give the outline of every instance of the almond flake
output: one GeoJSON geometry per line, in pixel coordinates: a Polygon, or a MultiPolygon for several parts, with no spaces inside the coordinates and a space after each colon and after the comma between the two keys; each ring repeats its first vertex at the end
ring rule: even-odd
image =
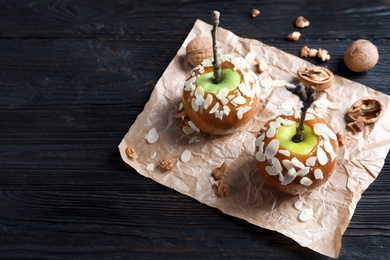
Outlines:
{"type": "Polygon", "coordinates": [[[208,108],[211,104],[213,100],[213,98],[211,94],[207,94],[206,98],[203,104],[204,109],[208,109],[208,108]]]}
{"type": "Polygon", "coordinates": [[[306,121],[314,120],[315,118],[314,114],[307,113],[305,118],[305,122],[306,121]]]}
{"type": "Polygon", "coordinates": [[[327,128],[328,128],[325,124],[321,123],[315,123],[313,129],[315,134],[319,136],[321,136],[325,133],[327,128]]]}
{"type": "Polygon", "coordinates": [[[284,166],[288,171],[292,169],[294,169],[294,165],[292,164],[290,160],[289,160],[286,159],[282,161],[282,163],[284,166]]]}
{"type": "Polygon", "coordinates": [[[299,201],[299,200],[294,203],[294,208],[300,211],[301,210],[302,210],[303,205],[302,201],[299,201]]]}
{"type": "Polygon", "coordinates": [[[318,147],[317,150],[317,158],[320,165],[326,165],[328,161],[328,158],[324,150],[320,147],[318,147]]]}
{"type": "Polygon", "coordinates": [[[199,128],[197,127],[196,126],[192,121],[188,121],[188,124],[194,131],[199,132],[200,132],[199,128]]]}
{"type": "Polygon", "coordinates": [[[202,86],[198,86],[195,91],[195,97],[203,97],[204,95],[204,90],[202,86]]]}
{"type": "Polygon", "coordinates": [[[271,128],[270,126],[266,133],[267,138],[271,138],[274,137],[275,133],[276,135],[276,128],[275,128],[271,126],[271,128]]]}
{"type": "Polygon", "coordinates": [[[253,97],[254,94],[249,86],[249,85],[241,83],[238,87],[239,91],[243,94],[248,97],[253,97]]]}
{"type": "Polygon", "coordinates": [[[280,128],[281,125],[280,122],[276,121],[271,121],[273,122],[270,122],[269,126],[277,129],[280,128]]]}
{"type": "Polygon", "coordinates": [[[191,101],[191,106],[194,111],[197,112],[199,111],[199,107],[196,103],[196,98],[192,98],[191,101]]]}
{"type": "Polygon", "coordinates": [[[315,166],[317,159],[317,157],[315,156],[313,156],[309,158],[306,160],[306,166],[315,166]]]}
{"type": "Polygon", "coordinates": [[[287,173],[286,175],[285,173],[283,180],[281,181],[281,185],[287,185],[293,182],[297,175],[297,173],[294,168],[292,169],[290,169],[287,173]]]}
{"type": "Polygon", "coordinates": [[[262,151],[258,151],[255,156],[256,156],[256,158],[259,162],[263,162],[267,159],[266,158],[263,152],[262,151]]]}
{"type": "Polygon", "coordinates": [[[209,112],[211,114],[215,113],[218,109],[219,107],[219,103],[218,102],[216,103],[215,104],[211,109],[209,112]]]}
{"type": "Polygon", "coordinates": [[[314,176],[316,180],[322,180],[323,178],[323,173],[321,169],[316,169],[314,172],[314,176]]]}
{"type": "Polygon", "coordinates": [[[282,104],[281,107],[281,108],[285,110],[290,109],[292,109],[293,108],[295,104],[294,100],[290,99],[285,100],[282,104]]]}
{"type": "Polygon", "coordinates": [[[258,137],[256,138],[255,142],[255,146],[259,146],[262,141],[264,140],[265,136],[265,134],[263,133],[258,137]]]}
{"type": "Polygon", "coordinates": [[[279,150],[279,153],[287,157],[289,157],[291,155],[289,150],[279,150]]]}
{"type": "Polygon", "coordinates": [[[185,150],[181,155],[181,161],[184,163],[188,162],[190,160],[192,156],[192,155],[191,151],[187,150],[185,150]]]}
{"type": "Polygon", "coordinates": [[[337,110],[341,108],[342,104],[339,102],[329,102],[328,107],[330,109],[337,110]]]}
{"type": "Polygon", "coordinates": [[[204,100],[203,96],[199,96],[197,97],[196,98],[195,103],[198,107],[199,110],[199,106],[203,106],[205,100],[204,100]]]}
{"type": "Polygon", "coordinates": [[[192,134],[194,131],[195,130],[190,127],[191,126],[185,125],[182,129],[185,134],[188,135],[192,134]]]}
{"type": "Polygon", "coordinates": [[[222,88],[218,93],[217,95],[216,95],[219,100],[220,100],[227,97],[227,96],[229,92],[230,91],[226,88],[222,88]]]}
{"type": "Polygon", "coordinates": [[[299,168],[303,168],[306,166],[295,157],[291,159],[291,162],[295,167],[299,168]]]}
{"type": "Polygon", "coordinates": [[[272,160],[272,164],[275,168],[275,170],[279,173],[281,173],[283,169],[281,164],[279,160],[275,157],[273,157],[272,160]]]}
{"type": "Polygon", "coordinates": [[[310,178],[307,177],[303,177],[300,181],[301,184],[306,186],[310,186],[313,182],[310,178]]]}
{"type": "Polygon", "coordinates": [[[276,170],[275,167],[271,166],[266,166],[265,169],[267,173],[271,176],[275,176],[279,174],[276,170]]]}
{"type": "Polygon", "coordinates": [[[154,166],[155,167],[153,163],[149,163],[151,164],[147,164],[146,169],[147,171],[151,171],[154,170],[154,166]]]}
{"type": "Polygon", "coordinates": [[[246,99],[242,96],[238,96],[231,101],[237,104],[240,104],[241,105],[246,103],[246,99]]]}
{"type": "Polygon", "coordinates": [[[313,213],[312,209],[308,208],[307,209],[303,209],[299,215],[299,220],[303,222],[305,222],[311,219],[313,215],[313,213]]]}
{"type": "Polygon", "coordinates": [[[279,149],[279,140],[277,139],[273,139],[267,146],[264,155],[265,155],[267,159],[272,159],[276,154],[279,149]]]}
{"type": "Polygon", "coordinates": [[[156,142],[158,140],[159,136],[159,135],[156,130],[157,129],[153,128],[151,129],[150,129],[148,133],[146,138],[148,142],[149,143],[151,144],[156,142]]]}
{"type": "Polygon", "coordinates": [[[308,174],[310,170],[310,167],[305,167],[303,168],[299,170],[298,169],[297,175],[300,176],[304,176],[308,174]]]}

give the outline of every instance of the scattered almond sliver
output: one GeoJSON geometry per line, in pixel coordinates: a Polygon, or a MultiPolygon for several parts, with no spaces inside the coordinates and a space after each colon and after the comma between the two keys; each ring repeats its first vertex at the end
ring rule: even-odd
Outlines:
{"type": "Polygon", "coordinates": [[[146,140],[151,144],[154,143],[158,140],[159,136],[159,135],[156,130],[157,129],[153,128],[152,129],[151,128],[146,136],[146,140]]]}
{"type": "Polygon", "coordinates": [[[147,171],[152,171],[154,169],[154,165],[155,164],[151,163],[147,165],[146,168],[147,171]]]}
{"type": "Polygon", "coordinates": [[[329,109],[337,110],[341,108],[342,104],[339,102],[329,102],[327,106],[329,109]]]}
{"type": "Polygon", "coordinates": [[[310,220],[313,215],[313,210],[310,208],[305,208],[307,209],[303,209],[299,215],[299,220],[303,222],[305,222],[309,220],[310,220]]]}
{"type": "Polygon", "coordinates": [[[188,162],[190,160],[192,156],[192,155],[191,151],[187,150],[185,150],[181,155],[181,161],[184,163],[188,162]]]}

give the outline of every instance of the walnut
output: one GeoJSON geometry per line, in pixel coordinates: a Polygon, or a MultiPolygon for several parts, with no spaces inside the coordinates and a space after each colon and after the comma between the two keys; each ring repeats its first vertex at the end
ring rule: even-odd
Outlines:
{"type": "Polygon", "coordinates": [[[338,141],[338,142],[340,145],[344,145],[351,139],[350,137],[345,135],[340,131],[336,134],[338,141]]]}
{"type": "Polygon", "coordinates": [[[210,37],[197,37],[195,38],[189,42],[186,48],[187,59],[189,63],[193,66],[197,66],[202,63],[203,60],[211,58],[213,55],[212,42],[212,38],[210,37]]]}
{"type": "Polygon", "coordinates": [[[301,28],[308,27],[310,24],[310,22],[302,16],[300,16],[296,19],[295,23],[296,27],[301,28]]]}
{"type": "Polygon", "coordinates": [[[303,57],[309,57],[310,49],[308,46],[304,46],[304,48],[303,46],[300,52],[300,56],[303,57]]]}
{"type": "Polygon", "coordinates": [[[253,10],[252,8],[251,14],[252,18],[253,18],[257,17],[260,13],[260,11],[259,10],[254,8],[253,10]]]}
{"type": "Polygon", "coordinates": [[[319,48],[318,50],[317,57],[321,59],[323,61],[330,60],[330,55],[329,55],[327,50],[319,48]]]}
{"type": "Polygon", "coordinates": [[[385,104],[380,100],[372,98],[362,98],[358,100],[357,100],[349,109],[346,115],[346,117],[347,121],[352,122],[362,122],[365,124],[369,124],[375,122],[384,114],[385,108],[385,104]]]}
{"type": "Polygon", "coordinates": [[[138,158],[137,154],[133,148],[129,147],[128,146],[125,150],[125,152],[128,158],[133,159],[134,159],[138,158]]]}
{"type": "Polygon", "coordinates": [[[347,127],[353,131],[353,133],[362,132],[364,129],[365,124],[362,122],[349,122],[351,123],[347,123],[347,127]]]}
{"type": "Polygon", "coordinates": [[[317,91],[323,91],[328,88],[331,87],[334,81],[334,74],[328,69],[324,67],[318,66],[311,66],[309,67],[304,67],[300,68],[297,72],[298,79],[307,87],[313,86],[315,87],[317,91]]]}
{"type": "Polygon", "coordinates": [[[221,166],[213,169],[212,173],[215,179],[218,180],[222,179],[222,178],[224,175],[225,171],[227,167],[227,166],[226,162],[223,162],[221,166]]]}
{"type": "Polygon", "coordinates": [[[295,31],[291,33],[287,36],[287,38],[288,40],[297,41],[300,39],[301,33],[296,31],[295,31]]]}
{"type": "Polygon", "coordinates": [[[344,62],[347,67],[351,70],[355,72],[361,72],[366,71],[371,69],[375,66],[378,61],[379,57],[378,49],[375,45],[368,41],[363,39],[359,39],[351,44],[346,51],[344,55],[344,62]]]}
{"type": "Polygon", "coordinates": [[[227,184],[225,184],[223,180],[218,180],[214,182],[214,186],[216,189],[216,195],[220,197],[225,197],[229,195],[231,187],[227,184]]]}
{"type": "Polygon", "coordinates": [[[164,159],[159,162],[159,165],[162,171],[167,172],[165,171],[170,171],[174,166],[175,164],[172,159],[164,159]]]}

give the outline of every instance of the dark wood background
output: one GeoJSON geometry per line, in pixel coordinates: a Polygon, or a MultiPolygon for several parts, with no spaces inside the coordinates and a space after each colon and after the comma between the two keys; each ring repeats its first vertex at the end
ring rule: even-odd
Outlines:
{"type": "MultiPolygon", "coordinates": [[[[17,0],[0,0],[0,259],[263,259],[329,259],[302,246],[278,233],[257,227],[208,207],[139,175],[121,160],[117,146],[146,103],[154,86],[181,45],[196,20],[210,21],[210,13],[214,10],[221,11],[221,26],[242,37],[253,38],[297,56],[303,44],[315,48],[326,48],[330,53],[332,59],[324,64],[311,59],[314,63],[326,65],[336,74],[358,82],[390,95],[390,0],[303,1],[297,0],[262,1],[151,1],[147,0],[139,1],[17,0]],[[375,68],[365,73],[352,73],[344,65],[342,57],[349,44],[360,38],[368,39],[378,46],[380,59],[375,68]],[[299,42],[286,41],[285,36],[294,30],[293,22],[299,14],[312,21],[310,27],[302,30],[303,36],[299,42]],[[250,10],[256,7],[262,14],[254,20],[250,16],[250,10]]],[[[389,155],[380,175],[364,194],[344,235],[340,259],[390,259],[390,160],[389,155]]]]}

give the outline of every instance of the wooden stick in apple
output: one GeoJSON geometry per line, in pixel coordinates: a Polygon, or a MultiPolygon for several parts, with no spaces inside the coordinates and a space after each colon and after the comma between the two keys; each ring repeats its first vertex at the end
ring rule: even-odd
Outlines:
{"type": "Polygon", "coordinates": [[[306,113],[308,109],[317,98],[316,91],[316,89],[312,86],[308,88],[307,88],[301,83],[300,83],[295,87],[286,86],[286,89],[298,96],[301,101],[302,101],[303,105],[301,109],[301,115],[300,119],[299,124],[296,130],[296,134],[293,136],[292,140],[296,143],[302,142],[304,138],[304,124],[306,116],[306,113]]]}
{"type": "Polygon", "coordinates": [[[212,33],[213,49],[213,55],[214,59],[213,63],[214,71],[214,83],[218,84],[222,80],[221,77],[221,66],[218,57],[217,35],[217,29],[219,24],[219,20],[220,14],[218,11],[213,11],[212,16],[213,24],[213,28],[211,32],[212,33]]]}

